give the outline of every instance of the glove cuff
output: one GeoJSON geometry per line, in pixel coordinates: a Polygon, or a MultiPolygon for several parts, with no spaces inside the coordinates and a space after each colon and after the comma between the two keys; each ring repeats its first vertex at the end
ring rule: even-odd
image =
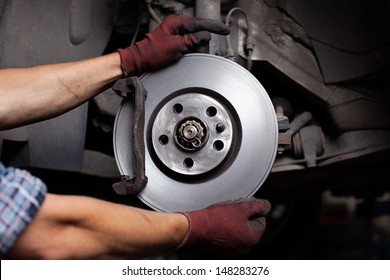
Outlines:
{"type": "Polygon", "coordinates": [[[133,76],[137,76],[141,74],[142,72],[142,63],[140,60],[140,56],[137,45],[134,45],[124,49],[119,48],[117,51],[119,53],[121,61],[121,67],[123,75],[123,77],[133,76]]]}
{"type": "Polygon", "coordinates": [[[180,213],[182,214],[188,219],[189,225],[189,229],[185,237],[181,243],[177,248],[181,248],[185,246],[188,247],[201,244],[203,239],[205,239],[206,234],[209,226],[209,220],[206,212],[202,210],[196,210],[198,211],[194,211],[185,213],[180,213]]]}
{"type": "Polygon", "coordinates": [[[187,244],[192,227],[192,225],[191,220],[187,214],[188,213],[182,212],[180,212],[178,213],[184,215],[187,219],[189,224],[189,228],[187,232],[187,233],[182,241],[176,248],[176,249],[180,249],[184,247],[186,244],[187,246],[187,244]]]}

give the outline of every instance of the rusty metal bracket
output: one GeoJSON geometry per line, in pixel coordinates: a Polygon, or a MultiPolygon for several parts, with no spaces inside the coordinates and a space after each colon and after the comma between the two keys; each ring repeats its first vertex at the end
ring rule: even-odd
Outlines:
{"type": "Polygon", "coordinates": [[[134,121],[132,125],[133,135],[133,152],[135,161],[134,162],[134,176],[126,175],[122,175],[121,181],[113,184],[113,188],[116,193],[120,195],[126,195],[137,194],[142,191],[147,183],[148,179],[145,173],[145,151],[144,136],[145,114],[145,100],[148,92],[146,91],[138,77],[129,77],[127,78],[118,80],[113,86],[114,91],[123,98],[130,99],[130,98],[134,99],[135,104],[134,117],[134,121]]]}
{"type": "Polygon", "coordinates": [[[303,112],[294,119],[289,125],[289,129],[285,132],[279,133],[278,142],[279,145],[290,145],[292,140],[292,137],[303,127],[312,120],[312,114],[309,112],[303,112]]]}

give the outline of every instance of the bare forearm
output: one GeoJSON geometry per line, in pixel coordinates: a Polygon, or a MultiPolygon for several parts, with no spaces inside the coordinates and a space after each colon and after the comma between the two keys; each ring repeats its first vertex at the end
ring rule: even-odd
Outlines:
{"type": "Polygon", "coordinates": [[[188,222],[184,215],[179,214],[148,211],[89,198],[76,196],[66,196],[48,195],[37,215],[18,240],[10,252],[11,256],[26,258],[84,259],[113,257],[118,258],[141,258],[147,255],[177,247],[184,238],[188,230],[188,222]]]}
{"type": "Polygon", "coordinates": [[[120,58],[117,52],[112,54],[103,56],[96,58],[74,62],[38,66],[29,68],[11,69],[0,69],[0,129],[6,129],[50,118],[57,116],[74,108],[85,102],[108,87],[117,79],[121,77],[122,73],[120,66],[120,58]]]}

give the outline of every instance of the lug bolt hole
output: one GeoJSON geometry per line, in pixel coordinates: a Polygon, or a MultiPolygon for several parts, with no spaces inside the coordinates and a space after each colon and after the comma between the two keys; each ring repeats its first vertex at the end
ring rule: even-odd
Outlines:
{"type": "Polygon", "coordinates": [[[166,135],[161,135],[159,138],[159,143],[163,145],[164,145],[168,144],[169,140],[168,136],[166,135]]]}
{"type": "Polygon", "coordinates": [[[213,117],[216,116],[217,112],[217,109],[215,107],[211,106],[207,108],[206,112],[209,117],[213,117]]]}
{"type": "Polygon", "coordinates": [[[173,108],[174,113],[179,114],[183,111],[183,106],[179,103],[178,103],[174,105],[173,108]]]}
{"type": "Polygon", "coordinates": [[[218,140],[214,142],[213,146],[215,150],[219,151],[223,150],[224,146],[224,143],[220,140],[218,140]]]}
{"type": "Polygon", "coordinates": [[[189,168],[193,167],[194,163],[193,159],[189,158],[186,158],[184,161],[184,165],[188,168],[189,168]]]}

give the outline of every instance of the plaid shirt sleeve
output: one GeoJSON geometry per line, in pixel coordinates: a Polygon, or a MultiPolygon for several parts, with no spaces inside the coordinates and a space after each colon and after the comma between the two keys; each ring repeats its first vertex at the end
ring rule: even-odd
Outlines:
{"type": "Polygon", "coordinates": [[[28,171],[10,167],[6,168],[0,161],[0,254],[5,254],[12,246],[16,240],[32,219],[41,205],[44,199],[47,190],[45,184],[38,178],[31,175],[28,171]]]}

